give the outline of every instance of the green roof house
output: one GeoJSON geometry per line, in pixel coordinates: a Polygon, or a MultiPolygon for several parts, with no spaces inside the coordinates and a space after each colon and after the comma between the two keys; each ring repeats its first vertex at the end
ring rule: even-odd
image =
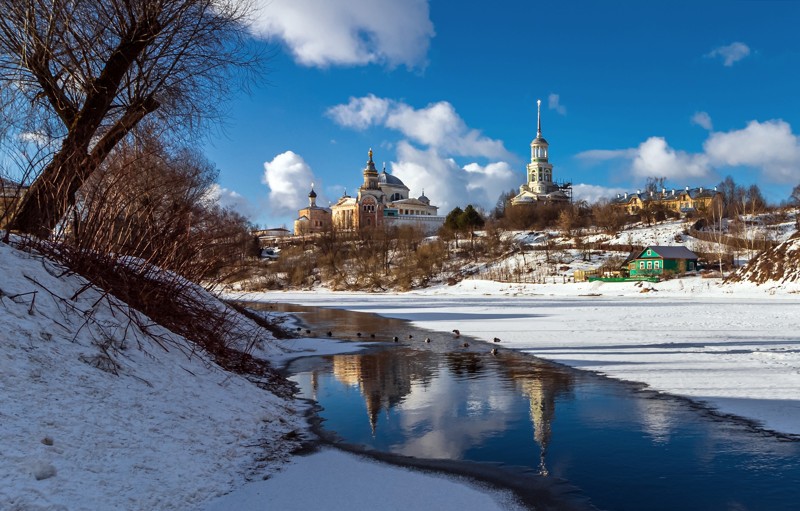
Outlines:
{"type": "Polygon", "coordinates": [[[649,246],[628,261],[628,269],[630,277],[657,277],[667,273],[678,274],[696,270],[698,257],[695,253],[682,246],[649,246]]]}

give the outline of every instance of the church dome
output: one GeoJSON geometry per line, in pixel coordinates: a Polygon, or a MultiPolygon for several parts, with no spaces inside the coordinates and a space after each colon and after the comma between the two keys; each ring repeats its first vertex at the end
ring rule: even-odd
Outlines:
{"type": "Polygon", "coordinates": [[[398,178],[388,173],[384,170],[378,177],[380,184],[385,184],[395,186],[405,187],[404,183],[398,178]]]}
{"type": "Polygon", "coordinates": [[[424,189],[422,194],[418,199],[419,201],[424,203],[427,205],[431,204],[430,203],[430,201],[428,197],[424,195],[424,189]]]}
{"type": "Polygon", "coordinates": [[[316,192],[312,188],[309,194],[308,195],[309,198],[316,198],[317,196],[316,192]]]}

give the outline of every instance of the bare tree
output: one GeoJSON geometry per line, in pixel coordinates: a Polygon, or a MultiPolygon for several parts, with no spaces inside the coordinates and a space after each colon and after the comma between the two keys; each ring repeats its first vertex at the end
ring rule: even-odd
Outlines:
{"type": "Polygon", "coordinates": [[[216,168],[196,152],[180,147],[170,147],[150,133],[138,133],[132,140],[121,143],[79,191],[77,203],[71,210],[71,220],[67,233],[69,252],[73,254],[71,267],[78,269],[87,264],[91,265],[103,254],[134,257],[143,262],[174,272],[194,281],[213,281],[240,267],[245,259],[255,253],[247,222],[241,215],[219,208],[208,195],[217,174],[216,168]]]}
{"type": "Polygon", "coordinates": [[[43,237],[52,232],[74,201],[76,192],[113,150],[147,115],[157,117],[171,126],[195,128],[215,113],[220,96],[239,83],[240,71],[253,68],[258,59],[247,44],[245,21],[248,4],[237,0],[0,0],[0,104],[7,124],[3,133],[7,138],[30,134],[50,141],[51,157],[42,160],[39,170],[10,227],[43,237]]]}

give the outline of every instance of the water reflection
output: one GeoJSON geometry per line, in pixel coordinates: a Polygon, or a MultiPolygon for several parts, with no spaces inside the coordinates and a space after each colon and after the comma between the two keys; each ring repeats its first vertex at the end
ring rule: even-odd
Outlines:
{"type": "MultiPolygon", "coordinates": [[[[305,395],[320,402],[324,429],[337,433],[343,440],[378,450],[417,457],[501,464],[507,470],[565,479],[580,488],[600,509],[653,511],[731,509],[776,511],[795,510],[800,499],[800,443],[756,431],[743,422],[715,417],[690,403],[580,371],[576,371],[506,350],[492,357],[487,346],[475,343],[465,350],[449,336],[414,331],[414,337],[372,353],[298,360],[290,369],[305,395]],[[430,345],[421,341],[429,334],[435,340],[430,345]]],[[[319,330],[355,331],[348,322],[358,317],[357,329],[384,335],[410,331],[408,324],[340,311],[325,311],[331,317],[317,324],[312,312],[304,313],[306,322],[319,330]]]]}
{"type": "Polygon", "coordinates": [[[552,425],[555,417],[557,397],[562,396],[567,396],[571,393],[573,382],[571,373],[561,370],[554,370],[552,365],[531,361],[529,357],[511,356],[500,367],[516,384],[529,401],[530,416],[534,427],[534,439],[540,448],[539,473],[545,476],[549,474],[546,464],[546,455],[552,436],[552,425]]]}
{"type": "Polygon", "coordinates": [[[364,400],[371,431],[375,435],[380,412],[389,410],[399,404],[412,390],[412,384],[429,382],[434,373],[435,363],[430,353],[407,350],[402,358],[389,351],[383,351],[361,355],[347,355],[333,357],[333,375],[340,382],[346,385],[359,388],[364,400]]]}

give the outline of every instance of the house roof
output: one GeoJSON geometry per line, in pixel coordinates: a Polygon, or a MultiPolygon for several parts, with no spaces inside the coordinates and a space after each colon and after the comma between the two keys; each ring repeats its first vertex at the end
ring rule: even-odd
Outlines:
{"type": "Polygon", "coordinates": [[[641,258],[644,253],[649,249],[655,252],[664,259],[698,259],[698,257],[695,253],[683,246],[649,246],[639,252],[637,258],[641,258]]]}

